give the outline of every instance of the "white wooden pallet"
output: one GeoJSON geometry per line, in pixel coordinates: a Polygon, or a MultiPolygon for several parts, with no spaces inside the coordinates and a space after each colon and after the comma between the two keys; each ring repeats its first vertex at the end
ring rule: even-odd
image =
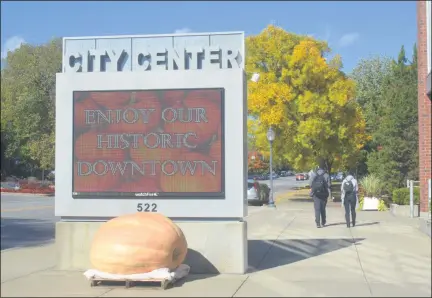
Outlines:
{"type": "Polygon", "coordinates": [[[162,279],[135,280],[127,279],[117,279],[97,278],[95,277],[90,279],[90,286],[92,287],[104,285],[107,286],[124,286],[125,288],[129,288],[133,287],[138,286],[145,288],[161,289],[165,290],[166,289],[174,284],[174,280],[162,279]]]}

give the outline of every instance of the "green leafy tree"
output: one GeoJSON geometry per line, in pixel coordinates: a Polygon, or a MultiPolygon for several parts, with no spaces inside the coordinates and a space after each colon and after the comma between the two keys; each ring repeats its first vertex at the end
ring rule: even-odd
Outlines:
{"type": "MultiPolygon", "coordinates": [[[[366,133],[371,136],[379,128],[382,115],[381,110],[382,100],[386,85],[386,79],[391,75],[392,69],[392,59],[384,56],[374,56],[367,59],[361,59],[350,75],[350,76],[356,83],[356,97],[357,101],[362,108],[366,123],[366,133]]],[[[361,151],[360,156],[356,165],[352,170],[356,171],[359,176],[363,176],[368,173],[367,162],[368,154],[376,150],[378,145],[373,138],[370,138],[361,151]]]]}
{"type": "Polygon", "coordinates": [[[2,131],[8,135],[4,150],[5,158],[16,157],[33,163],[42,169],[51,169],[54,165],[55,131],[55,85],[56,73],[61,72],[62,56],[62,44],[60,39],[55,39],[46,44],[37,46],[25,44],[13,52],[9,52],[6,60],[7,65],[1,72],[2,131]]]}
{"type": "Polygon", "coordinates": [[[404,48],[402,46],[397,60],[392,61],[391,70],[391,74],[386,77],[383,91],[380,103],[379,115],[380,123],[376,128],[372,135],[375,143],[379,144],[379,150],[374,151],[369,154],[367,163],[370,172],[378,175],[384,184],[384,190],[389,193],[396,188],[402,187],[407,179],[418,179],[418,121],[417,98],[417,51],[415,47],[412,61],[407,60],[404,48]]]}

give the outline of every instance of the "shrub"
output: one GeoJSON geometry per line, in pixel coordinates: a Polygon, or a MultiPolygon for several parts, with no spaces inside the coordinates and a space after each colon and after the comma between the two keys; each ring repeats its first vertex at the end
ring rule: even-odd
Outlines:
{"type": "Polygon", "coordinates": [[[38,179],[35,177],[31,176],[27,178],[28,182],[30,183],[34,183],[38,182],[38,179]]]}
{"type": "MultiPolygon", "coordinates": [[[[409,205],[410,203],[410,189],[408,188],[401,188],[393,190],[392,202],[399,205],[409,205]]],[[[414,203],[417,204],[419,203],[420,193],[420,192],[419,188],[414,188],[414,203]]]]}
{"type": "Polygon", "coordinates": [[[51,181],[45,180],[40,182],[40,186],[41,188],[45,188],[49,187],[52,183],[51,181]]]}
{"type": "Polygon", "coordinates": [[[31,190],[39,188],[39,185],[35,183],[29,183],[25,181],[21,182],[20,185],[21,189],[26,190],[31,190]]]}
{"type": "Polygon", "coordinates": [[[386,204],[384,200],[379,200],[378,211],[386,211],[388,209],[386,204]]]}
{"type": "Polygon", "coordinates": [[[362,198],[366,195],[365,194],[363,186],[360,184],[359,183],[359,187],[358,196],[362,198]]]}
{"type": "Polygon", "coordinates": [[[360,184],[365,197],[375,197],[379,198],[381,196],[382,192],[382,182],[379,178],[379,177],[373,174],[364,177],[360,180],[360,184]]]}
{"type": "Polygon", "coordinates": [[[363,197],[359,197],[359,202],[358,206],[357,211],[363,210],[364,201],[364,197],[362,196],[363,197]]]}

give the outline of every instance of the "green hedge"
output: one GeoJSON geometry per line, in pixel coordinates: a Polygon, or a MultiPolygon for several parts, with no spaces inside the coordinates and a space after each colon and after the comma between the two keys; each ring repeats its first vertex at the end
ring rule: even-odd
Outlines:
{"type": "MultiPolygon", "coordinates": [[[[399,205],[409,205],[410,203],[410,192],[409,188],[401,188],[393,190],[392,202],[399,205]]],[[[419,188],[414,188],[414,202],[415,204],[419,204],[420,192],[419,188]]]]}

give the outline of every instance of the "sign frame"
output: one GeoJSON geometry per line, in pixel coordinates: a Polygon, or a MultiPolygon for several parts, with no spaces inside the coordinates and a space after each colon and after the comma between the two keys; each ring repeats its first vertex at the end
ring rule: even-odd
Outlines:
{"type": "Polygon", "coordinates": [[[125,214],[137,212],[137,205],[149,206],[148,211],[159,212],[171,218],[196,219],[210,218],[241,219],[247,215],[247,196],[246,192],[247,174],[247,156],[245,148],[247,141],[247,129],[246,76],[243,69],[197,70],[183,70],[159,72],[110,72],[86,73],[57,73],[56,100],[56,182],[55,215],[60,216],[64,219],[73,218],[103,220],[125,214]],[[223,121],[225,143],[223,147],[225,162],[225,200],[211,200],[201,197],[186,200],[177,198],[160,200],[153,197],[141,197],[134,199],[95,199],[77,200],[72,197],[72,171],[73,163],[72,159],[73,141],[72,129],[73,123],[73,104],[72,99],[73,91],[88,91],[97,90],[114,91],[121,90],[188,89],[194,89],[215,88],[221,88],[225,90],[223,121]]]}
{"type": "MultiPolygon", "coordinates": [[[[225,160],[224,149],[225,139],[224,134],[225,130],[224,123],[224,113],[225,91],[223,88],[178,88],[174,89],[153,89],[115,90],[75,90],[72,92],[73,110],[72,109],[74,120],[76,111],[75,98],[75,92],[130,92],[153,91],[193,91],[216,90],[220,92],[220,109],[221,115],[220,119],[221,125],[221,134],[220,139],[221,145],[221,163],[220,167],[221,183],[221,187],[219,192],[162,192],[154,193],[144,189],[137,192],[92,192],[76,193],[74,190],[74,185],[75,175],[72,173],[72,195],[74,199],[114,199],[120,197],[123,199],[135,199],[140,196],[152,196],[157,197],[157,200],[166,199],[185,199],[183,200],[193,199],[200,197],[206,199],[225,199],[225,160]],[[145,193],[149,195],[144,195],[145,193]]],[[[72,124],[72,135],[75,136],[75,126],[72,124]]],[[[75,156],[75,142],[72,151],[72,155],[75,156]]]]}

